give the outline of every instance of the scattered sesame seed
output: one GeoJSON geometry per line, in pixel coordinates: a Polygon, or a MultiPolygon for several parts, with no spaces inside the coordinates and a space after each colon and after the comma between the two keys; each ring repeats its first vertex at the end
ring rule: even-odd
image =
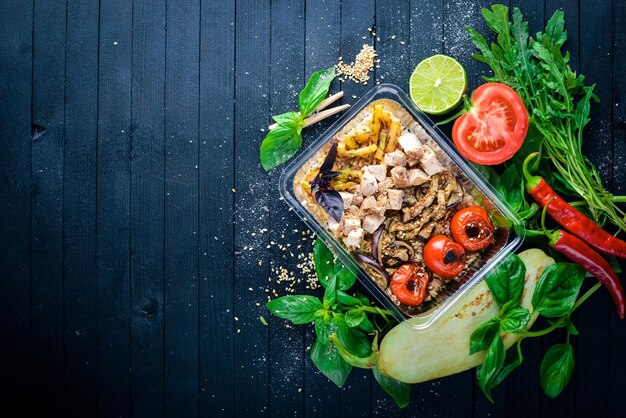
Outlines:
{"type": "MultiPolygon", "coordinates": [[[[376,56],[376,50],[370,45],[365,44],[355,58],[354,62],[350,64],[345,64],[340,56],[339,62],[336,66],[337,74],[346,76],[346,78],[358,84],[369,80],[369,72],[373,67],[374,63],[374,59],[376,56]]],[[[366,40],[366,37],[362,38],[366,40]]]]}

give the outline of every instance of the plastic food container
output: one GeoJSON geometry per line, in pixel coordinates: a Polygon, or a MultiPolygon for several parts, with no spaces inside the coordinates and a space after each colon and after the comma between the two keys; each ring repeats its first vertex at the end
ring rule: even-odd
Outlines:
{"type": "Polygon", "coordinates": [[[401,322],[409,324],[406,320],[413,317],[420,319],[411,321],[409,326],[422,330],[427,329],[447,312],[462,295],[482,281],[488,272],[508,255],[516,250],[522,243],[524,236],[524,225],[503,200],[499,198],[497,193],[463,156],[457,153],[452,144],[427,116],[417,108],[409,98],[399,87],[389,84],[382,84],[371,90],[325,132],[306,150],[297,158],[292,161],[282,174],[279,182],[280,192],[284,200],[323,241],[341,262],[356,275],[358,279],[371,293],[378,302],[392,313],[401,322]],[[377,103],[392,107],[399,118],[404,129],[410,132],[420,130],[423,143],[431,148],[445,169],[452,173],[475,202],[487,210],[496,228],[494,241],[481,255],[478,263],[472,264],[463,279],[451,285],[446,284],[445,294],[423,311],[413,315],[399,308],[398,304],[357,261],[355,257],[342,242],[334,238],[322,219],[305,206],[298,198],[296,188],[304,170],[311,167],[329,147],[334,139],[345,134],[364,118],[365,112],[377,103]]]}

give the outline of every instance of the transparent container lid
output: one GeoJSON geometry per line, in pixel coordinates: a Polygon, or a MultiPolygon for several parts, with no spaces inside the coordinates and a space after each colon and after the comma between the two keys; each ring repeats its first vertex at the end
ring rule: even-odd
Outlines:
{"type": "Polygon", "coordinates": [[[400,321],[415,329],[425,330],[440,318],[466,293],[483,280],[490,270],[521,245],[525,233],[523,223],[479,172],[474,169],[468,161],[455,150],[451,142],[424,113],[420,111],[399,87],[389,84],[381,84],[368,92],[356,104],[317,139],[313,144],[290,163],[283,172],[279,181],[280,192],[284,200],[298,215],[320,238],[343,264],[356,275],[358,279],[371,293],[380,305],[384,306],[400,321]],[[376,101],[395,109],[404,128],[410,132],[420,130],[422,137],[426,137],[425,144],[431,147],[446,170],[450,171],[470,194],[474,201],[487,210],[496,228],[494,242],[481,254],[479,262],[472,265],[462,280],[450,285],[446,284],[445,299],[430,306],[425,311],[412,315],[402,310],[357,261],[355,257],[342,242],[334,238],[321,219],[306,208],[298,198],[294,186],[302,172],[316,160],[337,136],[345,133],[357,124],[363,117],[364,113],[376,101]]]}

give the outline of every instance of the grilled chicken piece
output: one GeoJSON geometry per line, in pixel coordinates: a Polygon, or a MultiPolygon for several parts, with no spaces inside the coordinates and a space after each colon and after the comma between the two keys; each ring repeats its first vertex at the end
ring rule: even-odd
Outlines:
{"type": "Polygon", "coordinates": [[[363,196],[366,197],[371,195],[375,193],[377,189],[377,181],[374,175],[368,171],[364,171],[361,182],[361,191],[363,196]]]}
{"type": "Polygon", "coordinates": [[[395,150],[395,151],[385,154],[384,159],[384,163],[389,166],[398,167],[398,166],[402,167],[407,164],[407,160],[406,156],[403,152],[399,150],[395,150]]]}
{"type": "Polygon", "coordinates": [[[404,167],[394,167],[391,171],[391,177],[396,188],[403,188],[409,186],[409,181],[406,168],[404,167]]]}
{"type": "Polygon", "coordinates": [[[386,165],[382,164],[378,164],[380,165],[370,165],[363,168],[363,171],[371,173],[376,179],[379,183],[385,180],[387,173],[387,169],[386,165]]]}
{"type": "Polygon", "coordinates": [[[430,177],[436,174],[443,170],[443,166],[441,164],[438,160],[434,151],[428,146],[423,146],[423,152],[420,158],[420,162],[423,169],[430,177]]]}
{"type": "Polygon", "coordinates": [[[366,216],[363,220],[363,228],[367,233],[373,234],[379,227],[383,223],[386,218],[382,215],[374,213],[366,216]]]}
{"type": "Polygon", "coordinates": [[[396,190],[392,189],[387,191],[387,208],[393,210],[398,210],[402,208],[402,205],[404,193],[402,190],[396,190]]]}
{"type": "Polygon", "coordinates": [[[408,176],[409,184],[412,186],[418,186],[428,182],[430,180],[430,176],[428,176],[425,172],[418,168],[416,168],[408,170],[408,176]]]}
{"type": "Polygon", "coordinates": [[[423,147],[419,141],[416,135],[412,133],[405,133],[398,138],[398,143],[402,148],[406,156],[407,161],[410,166],[414,166],[419,161],[422,156],[424,152],[423,147]]]}

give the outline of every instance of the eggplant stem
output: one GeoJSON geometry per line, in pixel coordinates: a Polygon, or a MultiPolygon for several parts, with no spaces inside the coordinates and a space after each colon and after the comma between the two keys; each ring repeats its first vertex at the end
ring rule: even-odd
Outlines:
{"type": "MultiPolygon", "coordinates": [[[[366,369],[378,368],[380,372],[378,357],[378,352],[373,350],[371,355],[367,357],[360,357],[356,356],[348,351],[344,344],[340,341],[339,337],[335,334],[330,334],[329,339],[330,343],[335,346],[338,352],[341,356],[346,362],[354,367],[366,369]]],[[[375,338],[375,342],[378,340],[375,338]]]]}

